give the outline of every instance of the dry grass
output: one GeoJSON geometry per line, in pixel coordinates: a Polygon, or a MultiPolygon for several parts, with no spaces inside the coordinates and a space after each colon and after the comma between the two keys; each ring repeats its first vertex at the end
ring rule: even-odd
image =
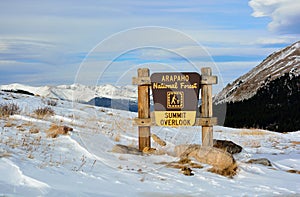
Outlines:
{"type": "Polygon", "coordinates": [[[294,145],[300,145],[300,141],[292,141],[290,142],[294,145]]]}
{"type": "Polygon", "coordinates": [[[238,167],[237,163],[234,163],[234,164],[225,169],[221,169],[217,168],[214,167],[208,170],[210,172],[218,174],[224,176],[231,178],[233,178],[237,173],[238,167]]]}
{"type": "Polygon", "coordinates": [[[4,126],[5,127],[12,127],[16,126],[16,124],[10,121],[7,121],[4,126]]]}
{"type": "Polygon", "coordinates": [[[31,153],[27,155],[27,158],[32,159],[34,159],[34,157],[31,153]]]}
{"type": "Polygon", "coordinates": [[[182,158],[178,161],[174,162],[165,162],[155,163],[157,164],[164,165],[169,168],[181,169],[180,170],[180,172],[185,175],[187,176],[191,176],[195,174],[192,173],[192,169],[194,168],[200,169],[204,167],[202,165],[191,161],[190,159],[186,158],[182,158]]]}
{"type": "Polygon", "coordinates": [[[160,165],[164,165],[168,168],[182,169],[183,168],[187,166],[189,165],[187,165],[181,164],[177,162],[161,162],[157,163],[154,163],[160,165]]]}
{"type": "Polygon", "coordinates": [[[19,131],[23,131],[22,132],[26,130],[23,126],[24,125],[19,125],[16,127],[19,131]]]}
{"type": "Polygon", "coordinates": [[[33,126],[34,123],[30,121],[26,122],[21,125],[25,127],[33,126]]]}
{"type": "Polygon", "coordinates": [[[18,105],[13,103],[9,103],[7,104],[0,104],[0,117],[8,117],[8,116],[20,113],[20,109],[18,105]]]}
{"type": "Polygon", "coordinates": [[[145,154],[153,154],[157,151],[156,150],[155,148],[147,147],[146,147],[141,151],[145,154]]]}
{"type": "Polygon", "coordinates": [[[33,112],[37,117],[38,118],[42,119],[48,116],[53,116],[55,114],[54,110],[49,107],[45,107],[43,108],[39,108],[33,111],[35,112],[33,112]]]}
{"type": "Polygon", "coordinates": [[[220,132],[220,133],[224,131],[220,130],[216,130],[213,132],[220,132]]]}
{"type": "Polygon", "coordinates": [[[119,142],[120,142],[121,137],[120,133],[117,133],[114,137],[114,141],[119,142]]]}
{"type": "Polygon", "coordinates": [[[33,127],[28,131],[32,134],[34,134],[39,133],[39,129],[35,127],[33,127]]]}
{"type": "Polygon", "coordinates": [[[248,140],[250,141],[246,141],[242,143],[244,147],[245,146],[246,147],[257,148],[261,147],[261,142],[258,140],[248,140]]]}
{"type": "Polygon", "coordinates": [[[10,154],[12,153],[3,152],[5,153],[0,153],[0,158],[5,158],[13,156],[10,154]]]}
{"type": "Polygon", "coordinates": [[[243,136],[247,135],[254,136],[260,136],[267,135],[268,133],[262,130],[256,129],[251,129],[249,130],[242,130],[240,133],[239,131],[239,135],[243,136]]]}
{"type": "Polygon", "coordinates": [[[68,131],[73,131],[73,128],[66,126],[60,126],[53,124],[52,124],[50,128],[47,131],[47,137],[55,138],[59,136],[60,135],[66,135],[70,132],[68,131]]]}
{"type": "Polygon", "coordinates": [[[166,142],[160,138],[155,134],[152,134],[151,136],[154,141],[161,146],[166,146],[166,142]]]}
{"type": "Polygon", "coordinates": [[[295,170],[294,169],[290,170],[287,170],[287,172],[291,173],[300,174],[300,171],[299,170],[295,170]]]}

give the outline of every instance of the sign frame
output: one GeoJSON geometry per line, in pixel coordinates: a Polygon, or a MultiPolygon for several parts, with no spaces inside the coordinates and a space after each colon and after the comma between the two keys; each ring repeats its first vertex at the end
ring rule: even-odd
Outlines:
{"type": "MultiPolygon", "coordinates": [[[[150,128],[153,124],[152,118],[150,116],[150,104],[149,100],[150,96],[150,92],[149,90],[152,83],[151,79],[149,74],[150,72],[148,68],[140,68],[136,71],[138,72],[138,77],[132,77],[132,84],[138,85],[138,118],[134,118],[134,123],[138,125],[139,143],[139,150],[143,151],[145,147],[151,148],[151,135],[150,128]]],[[[217,125],[217,118],[213,117],[212,98],[212,84],[217,84],[218,81],[217,76],[212,76],[212,71],[210,67],[202,67],[201,70],[201,78],[200,82],[201,96],[201,101],[202,99],[200,118],[196,118],[194,126],[202,126],[202,146],[213,147],[213,125],[217,125]]]]}

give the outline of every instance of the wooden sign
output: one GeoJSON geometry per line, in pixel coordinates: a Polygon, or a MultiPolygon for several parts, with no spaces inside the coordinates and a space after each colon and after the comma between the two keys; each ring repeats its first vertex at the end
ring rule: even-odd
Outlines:
{"type": "Polygon", "coordinates": [[[194,126],[196,117],[196,112],[198,107],[198,103],[200,86],[201,77],[198,73],[192,72],[185,72],[181,73],[175,72],[173,73],[153,73],[151,76],[151,84],[154,103],[154,107],[155,121],[157,125],[162,126],[178,127],[181,126],[194,126]]]}

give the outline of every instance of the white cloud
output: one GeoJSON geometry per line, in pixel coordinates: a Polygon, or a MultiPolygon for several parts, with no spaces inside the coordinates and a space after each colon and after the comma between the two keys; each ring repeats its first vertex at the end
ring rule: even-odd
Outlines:
{"type": "Polygon", "coordinates": [[[251,47],[243,46],[241,48],[233,47],[209,47],[208,50],[213,56],[226,56],[224,55],[233,56],[243,56],[247,57],[252,56],[266,56],[278,49],[276,48],[258,48],[254,46],[251,47]]]}
{"type": "Polygon", "coordinates": [[[270,17],[272,20],[268,25],[269,30],[276,32],[290,34],[300,34],[300,27],[299,29],[300,23],[300,11],[299,13],[300,7],[300,1],[296,0],[251,0],[249,3],[253,10],[252,16],[257,17],[270,17]]]}

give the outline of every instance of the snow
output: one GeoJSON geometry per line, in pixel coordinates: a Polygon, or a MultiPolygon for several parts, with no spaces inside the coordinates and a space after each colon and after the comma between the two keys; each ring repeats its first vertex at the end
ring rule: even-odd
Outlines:
{"type": "MultiPolygon", "coordinates": [[[[152,126],[151,131],[167,142],[167,146],[161,147],[153,141],[151,146],[166,152],[161,155],[137,155],[113,153],[112,148],[115,144],[120,144],[137,147],[138,138],[137,127],[132,124],[133,120],[137,115],[136,113],[81,104],[59,99],[57,105],[50,107],[55,111],[55,115],[41,119],[35,117],[33,111],[39,107],[47,106],[42,97],[33,96],[4,92],[0,92],[0,103],[14,103],[20,106],[21,110],[20,114],[0,119],[0,196],[158,196],[300,196],[300,174],[286,172],[290,170],[300,170],[300,131],[289,133],[278,133],[262,130],[236,129],[219,126],[214,126],[214,138],[230,140],[242,146],[244,151],[234,156],[239,166],[238,174],[231,178],[208,172],[211,166],[204,164],[202,169],[193,169],[194,176],[186,176],[179,172],[179,169],[170,168],[158,163],[176,161],[180,159],[172,155],[175,145],[201,143],[201,127],[192,127],[172,128],[152,126]],[[74,128],[68,135],[61,135],[56,138],[49,138],[46,133],[52,124],[65,125],[74,128]],[[271,167],[246,162],[254,158],[267,158],[273,163],[271,167]],[[39,133],[30,133],[31,128],[38,128],[39,133]]],[[[106,94],[113,87],[106,86],[106,94]]]]}

